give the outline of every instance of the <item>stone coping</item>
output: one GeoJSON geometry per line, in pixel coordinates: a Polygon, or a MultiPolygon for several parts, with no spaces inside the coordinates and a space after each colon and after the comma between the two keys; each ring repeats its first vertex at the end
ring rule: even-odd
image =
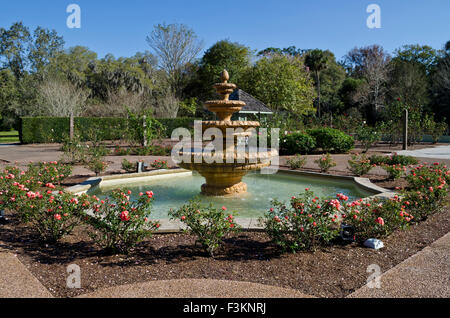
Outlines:
{"type": "MultiPolygon", "coordinates": [[[[93,187],[112,186],[142,182],[147,180],[151,180],[169,178],[178,175],[192,175],[192,171],[184,169],[162,169],[139,173],[134,173],[96,177],[92,177],[80,184],[67,188],[66,191],[75,194],[80,194],[85,193],[93,187]]],[[[343,176],[327,174],[315,172],[291,170],[280,169],[280,173],[304,176],[312,176],[316,178],[339,180],[343,180],[353,182],[362,189],[374,194],[365,198],[379,197],[386,198],[390,198],[394,196],[395,192],[385,189],[374,184],[367,178],[348,176],[343,176]]],[[[159,221],[161,225],[156,233],[175,233],[184,230],[184,224],[178,220],[160,219],[159,221]]],[[[241,226],[243,230],[254,230],[259,231],[264,229],[260,223],[259,218],[240,218],[238,217],[234,220],[241,226]]]]}

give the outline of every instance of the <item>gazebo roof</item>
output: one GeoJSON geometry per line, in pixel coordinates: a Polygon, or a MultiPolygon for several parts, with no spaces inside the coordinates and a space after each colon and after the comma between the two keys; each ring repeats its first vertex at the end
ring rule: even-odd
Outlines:
{"type": "Polygon", "coordinates": [[[245,105],[240,112],[241,113],[264,113],[271,114],[274,112],[263,103],[262,102],[251,95],[240,89],[235,89],[234,91],[229,97],[230,100],[238,100],[242,101],[246,103],[246,107],[245,105]]]}

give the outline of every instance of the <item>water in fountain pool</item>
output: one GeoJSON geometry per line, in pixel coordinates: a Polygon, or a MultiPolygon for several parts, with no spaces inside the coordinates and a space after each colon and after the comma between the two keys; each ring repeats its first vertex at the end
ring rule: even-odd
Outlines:
{"type": "MultiPolygon", "coordinates": [[[[248,184],[248,193],[224,197],[216,197],[204,196],[200,194],[200,187],[204,182],[204,178],[195,173],[191,176],[178,176],[141,183],[133,183],[121,185],[132,191],[131,200],[137,199],[139,192],[151,191],[155,193],[151,217],[157,219],[168,218],[167,214],[170,209],[177,209],[189,200],[199,196],[204,204],[212,203],[216,207],[226,206],[228,210],[239,217],[261,217],[270,207],[272,198],[287,202],[291,197],[303,192],[305,188],[309,188],[319,197],[334,197],[338,193],[345,193],[351,200],[368,196],[372,194],[359,188],[355,183],[348,181],[289,174],[281,172],[270,175],[265,175],[258,172],[247,174],[242,181],[248,184]]],[[[101,198],[106,197],[113,188],[95,188],[88,193],[94,194],[101,198]]]]}

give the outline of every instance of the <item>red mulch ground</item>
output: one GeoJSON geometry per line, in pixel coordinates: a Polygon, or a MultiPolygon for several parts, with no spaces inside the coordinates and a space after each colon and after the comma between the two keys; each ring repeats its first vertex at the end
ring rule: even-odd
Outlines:
{"type": "Polygon", "coordinates": [[[368,276],[366,269],[369,264],[378,264],[385,272],[450,231],[450,211],[446,210],[407,230],[396,232],[384,240],[385,248],[377,251],[354,244],[343,246],[337,245],[325,248],[314,253],[304,252],[293,254],[280,254],[263,232],[244,232],[227,238],[224,246],[215,259],[208,257],[202,250],[195,246],[195,238],[184,234],[158,234],[139,244],[135,251],[128,256],[118,255],[106,256],[89,239],[86,228],[80,227],[72,234],[56,245],[46,245],[38,242],[37,238],[26,225],[19,224],[12,214],[10,223],[1,227],[0,236],[0,247],[17,254],[22,263],[57,297],[69,297],[116,285],[155,280],[189,278],[205,278],[246,281],[297,289],[304,293],[321,297],[344,297],[365,284],[368,276]],[[78,264],[81,268],[82,289],[66,289],[66,269],[69,264],[78,264]]]}

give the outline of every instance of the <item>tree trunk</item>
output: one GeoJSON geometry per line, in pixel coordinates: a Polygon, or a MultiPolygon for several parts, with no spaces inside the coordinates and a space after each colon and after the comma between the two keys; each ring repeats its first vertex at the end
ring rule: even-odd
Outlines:
{"type": "Polygon", "coordinates": [[[69,137],[71,141],[73,140],[74,136],[74,114],[72,111],[70,115],[69,133],[69,137]]]}
{"type": "Polygon", "coordinates": [[[316,76],[317,80],[317,84],[318,100],[318,116],[320,119],[321,115],[321,111],[320,96],[320,74],[318,71],[316,76]]]}
{"type": "Polygon", "coordinates": [[[147,135],[146,132],[147,134],[146,115],[143,115],[143,146],[146,147],[147,147],[148,143],[147,139],[147,135]]]}

